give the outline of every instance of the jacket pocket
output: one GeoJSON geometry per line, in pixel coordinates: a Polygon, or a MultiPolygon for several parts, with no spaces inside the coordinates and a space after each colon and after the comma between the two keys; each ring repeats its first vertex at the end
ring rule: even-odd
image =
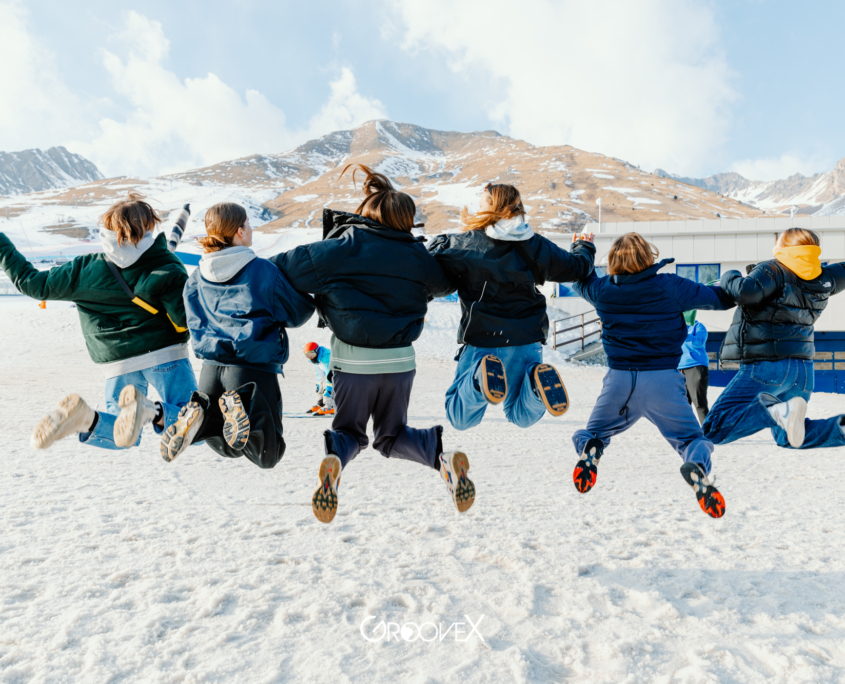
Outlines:
{"type": "Polygon", "coordinates": [[[751,379],[759,384],[772,387],[780,387],[785,384],[789,374],[791,361],[789,358],[777,361],[762,361],[751,364],[751,379]]]}

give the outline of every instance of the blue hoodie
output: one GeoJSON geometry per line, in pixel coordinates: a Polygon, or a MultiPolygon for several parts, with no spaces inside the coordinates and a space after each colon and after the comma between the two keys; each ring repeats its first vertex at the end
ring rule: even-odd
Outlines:
{"type": "Polygon", "coordinates": [[[708,336],[708,332],[704,325],[697,321],[691,326],[687,326],[687,337],[682,347],[682,355],[681,360],[678,366],[679,370],[690,368],[697,366],[704,366],[709,368],[709,359],[705,348],[708,336]]]}
{"type": "Polygon", "coordinates": [[[248,247],[231,247],[204,256],[184,287],[184,300],[194,353],[207,364],[245,367],[280,374],[290,354],[286,327],[299,327],[307,321],[316,308],[312,298],[294,291],[277,266],[267,260],[259,258],[248,247]]]}
{"type": "Polygon", "coordinates": [[[675,259],[666,259],[637,274],[596,277],[594,270],[589,277],[573,284],[573,290],[594,306],[602,321],[602,340],[610,368],[621,370],[654,370],[677,369],[681,356],[681,348],[687,336],[687,327],[683,318],[683,311],[695,309],[723,310],[732,308],[736,304],[720,288],[702,285],[673,274],[658,274],[659,270],[675,259]]]}

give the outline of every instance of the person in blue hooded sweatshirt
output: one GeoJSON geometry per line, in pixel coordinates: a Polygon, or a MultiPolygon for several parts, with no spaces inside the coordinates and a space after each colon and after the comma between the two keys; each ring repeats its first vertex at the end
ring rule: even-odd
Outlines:
{"type": "Polygon", "coordinates": [[[654,263],[659,251],[634,232],[618,237],[609,250],[607,276],[598,278],[595,273],[574,284],[575,291],[594,306],[602,322],[602,338],[609,366],[600,395],[585,428],[575,432],[572,439],[579,460],[573,472],[574,485],[582,493],[590,491],[596,484],[598,464],[612,437],[625,431],[643,417],[654,424],[683,460],[681,474],[694,491],[701,509],[713,517],[721,517],[725,510],[724,498],[709,479],[713,443],[706,438],[686,398],[684,379],[677,369],[688,330],[682,312],[693,309],[730,309],[735,304],[720,288],[702,285],[676,275],[657,272],[673,259],[654,263]]]}
{"type": "Polygon", "coordinates": [[[198,267],[189,278],[183,294],[194,353],[203,363],[198,389],[180,412],[177,420],[163,432],[160,455],[169,463],[195,442],[204,441],[218,454],[232,458],[244,456],[261,468],[273,468],[281,459],[285,450],[282,426],[282,399],[278,379],[289,356],[289,346],[286,328],[302,326],[315,311],[315,303],[311,298],[294,290],[278,268],[268,260],[259,258],[252,249],[252,230],[245,210],[237,203],[221,203],[210,208],[205,215],[206,237],[199,239],[205,251],[198,267]]]}
{"type": "Polygon", "coordinates": [[[682,348],[682,356],[678,368],[685,378],[685,384],[688,402],[694,407],[700,423],[703,424],[709,412],[707,393],[709,385],[709,360],[706,350],[706,344],[708,337],[708,331],[702,323],[696,320],[696,310],[684,312],[684,319],[687,326],[687,336],[682,348]]]}

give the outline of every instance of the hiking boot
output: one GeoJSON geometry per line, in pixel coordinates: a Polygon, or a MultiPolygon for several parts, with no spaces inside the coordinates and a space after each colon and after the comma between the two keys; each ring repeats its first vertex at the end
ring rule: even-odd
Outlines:
{"type": "Polygon", "coordinates": [[[137,444],[144,425],[154,420],[158,412],[156,404],[147,398],[145,394],[133,385],[128,385],[122,389],[119,397],[118,404],[121,410],[114,424],[114,442],[116,446],[126,448],[137,444]]]}
{"type": "Polygon", "coordinates": [[[236,391],[227,391],[220,398],[218,403],[224,420],[223,431],[223,436],[228,445],[237,450],[242,450],[247,443],[250,432],[250,421],[242,403],[240,396],[236,391]]]}
{"type": "Polygon", "coordinates": [[[474,484],[467,476],[469,465],[467,456],[460,451],[439,454],[440,473],[446,483],[451,498],[458,511],[462,513],[467,511],[473,505],[475,497],[475,489],[474,484]]]}
{"type": "Polygon", "coordinates": [[[72,434],[88,432],[97,415],[95,411],[89,407],[78,394],[70,394],[60,401],[57,409],[43,418],[39,422],[32,433],[30,441],[33,448],[40,449],[45,449],[49,447],[55,442],[72,434]]]}
{"type": "Polygon", "coordinates": [[[205,409],[195,394],[191,401],[180,410],[176,423],[171,425],[162,433],[160,447],[161,456],[166,462],[171,462],[188,448],[202,425],[205,409]]]}
{"type": "Polygon", "coordinates": [[[531,386],[536,396],[541,399],[547,411],[554,416],[564,415],[568,408],[568,398],[565,386],[557,370],[549,364],[537,364],[530,374],[531,386]]]}
{"type": "Polygon", "coordinates": [[[491,355],[487,355],[482,358],[474,375],[475,388],[481,391],[488,403],[495,404],[499,404],[506,398],[507,392],[507,383],[504,366],[498,357],[491,355]]]}
{"type": "Polygon", "coordinates": [[[603,444],[598,438],[592,438],[587,441],[581,454],[581,458],[576,465],[573,474],[573,480],[576,488],[579,492],[584,493],[588,492],[595,486],[597,479],[597,465],[603,453],[603,444]]]}
{"type": "Polygon", "coordinates": [[[699,464],[688,462],[681,465],[681,473],[685,480],[692,488],[696,495],[699,504],[702,510],[713,518],[721,518],[724,514],[726,505],[724,498],[711,482],[699,464]]]}
{"type": "Polygon", "coordinates": [[[794,448],[800,448],[804,442],[805,434],[805,418],[807,410],[807,402],[801,397],[795,397],[785,402],[779,403],[769,407],[768,412],[781,428],[786,431],[789,444],[794,448]]]}
{"type": "MultiPolygon", "coordinates": [[[[318,487],[312,497],[312,510],[316,518],[322,522],[329,523],[333,520],[336,514],[338,505],[338,490],[342,468],[340,460],[334,453],[327,453],[326,457],[321,462],[318,475],[319,479],[318,487]]],[[[326,435],[327,449],[330,449],[329,439],[326,435]]]]}

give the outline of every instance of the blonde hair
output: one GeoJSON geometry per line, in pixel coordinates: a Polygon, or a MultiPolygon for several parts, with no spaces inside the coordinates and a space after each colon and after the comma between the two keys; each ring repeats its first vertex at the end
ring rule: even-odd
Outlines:
{"type": "Polygon", "coordinates": [[[489,184],[483,189],[491,195],[491,205],[490,209],[476,213],[470,213],[465,205],[461,212],[461,220],[464,224],[463,231],[482,230],[502,220],[512,218],[519,215],[524,216],[525,212],[519,191],[513,185],[505,184],[489,184]]]}
{"type": "Polygon", "coordinates": [[[656,246],[648,242],[639,234],[634,231],[620,236],[614,241],[608,254],[608,264],[607,274],[612,275],[630,275],[639,273],[654,265],[656,259],[659,255],[659,251],[656,246]]]}
{"type": "Polygon", "coordinates": [[[777,242],[784,247],[812,245],[816,246],[820,246],[820,240],[818,234],[810,230],[801,228],[791,228],[783,232],[777,242]]]}
{"type": "Polygon", "coordinates": [[[154,208],[148,203],[144,201],[145,197],[135,192],[130,192],[126,199],[116,202],[100,217],[99,223],[106,229],[116,233],[118,243],[121,247],[127,242],[136,245],[143,239],[147,232],[153,231],[162,220],[154,208]]]}
{"type": "Polygon", "coordinates": [[[206,212],[204,221],[207,235],[198,240],[204,249],[204,253],[212,253],[232,246],[234,238],[240,228],[244,226],[247,220],[247,213],[243,207],[235,203],[220,203],[213,206],[206,212]]]}
{"type": "Polygon", "coordinates": [[[344,175],[348,169],[352,168],[352,179],[354,185],[356,173],[361,172],[365,175],[363,186],[365,198],[356,209],[355,213],[390,228],[409,233],[414,226],[422,227],[424,224],[415,224],[416,209],[414,201],[408,194],[396,190],[386,176],[362,164],[349,164],[341,171],[340,178],[344,175]]]}

